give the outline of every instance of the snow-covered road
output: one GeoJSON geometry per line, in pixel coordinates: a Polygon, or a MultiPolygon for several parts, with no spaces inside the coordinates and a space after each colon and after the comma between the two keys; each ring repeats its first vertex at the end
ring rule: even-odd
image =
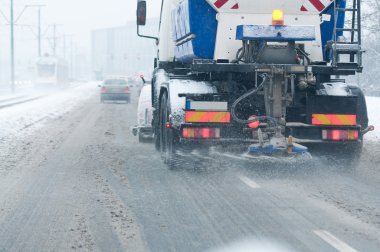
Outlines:
{"type": "MultiPolygon", "coordinates": [[[[262,241],[266,239],[283,244],[291,251],[335,251],[330,241],[360,251],[377,251],[380,246],[380,198],[379,194],[380,172],[378,165],[380,159],[377,133],[371,133],[374,137],[366,143],[360,165],[354,172],[334,165],[323,158],[316,157],[310,165],[289,166],[282,164],[262,164],[221,157],[204,160],[198,157],[184,163],[182,168],[174,171],[167,168],[152,144],[140,144],[128,129],[136,123],[137,98],[133,95],[132,104],[100,103],[96,82],[47,96],[42,99],[6,108],[0,110],[0,251],[66,251],[70,250],[91,251],[207,251],[216,247],[244,239],[262,241]]],[[[380,121],[376,111],[380,98],[368,98],[371,123],[375,125],[380,121]]]]}
{"type": "Polygon", "coordinates": [[[70,111],[76,106],[82,103],[87,99],[94,96],[94,92],[98,91],[96,87],[98,83],[96,82],[90,82],[90,83],[64,90],[60,92],[52,93],[40,99],[33,101],[2,109],[0,112],[0,139],[10,136],[17,136],[17,134],[22,134],[21,130],[33,126],[35,127],[42,126],[45,121],[59,117],[70,111]]]}
{"type": "MultiPolygon", "coordinates": [[[[19,134],[20,130],[32,126],[42,125],[47,119],[56,118],[71,110],[75,106],[83,102],[93,96],[99,90],[96,88],[99,82],[91,82],[86,84],[79,86],[57,93],[48,95],[48,96],[41,99],[1,110],[0,115],[0,139],[6,136],[19,134]]],[[[367,133],[365,139],[369,141],[380,141],[380,97],[366,97],[368,110],[369,121],[370,125],[375,125],[375,131],[367,133]]]]}

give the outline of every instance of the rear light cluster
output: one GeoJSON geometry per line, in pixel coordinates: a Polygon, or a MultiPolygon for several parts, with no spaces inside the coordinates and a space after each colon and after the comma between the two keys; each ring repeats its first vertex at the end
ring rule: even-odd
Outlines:
{"type": "Polygon", "coordinates": [[[359,132],[356,130],[342,130],[332,129],[330,130],[322,130],[322,139],[325,140],[341,141],[348,140],[358,140],[359,136],[359,132]]]}
{"type": "Polygon", "coordinates": [[[104,93],[108,90],[104,87],[102,87],[101,92],[104,93]]]}
{"type": "Polygon", "coordinates": [[[183,137],[186,138],[192,138],[207,139],[211,139],[220,138],[220,129],[218,128],[184,128],[183,131],[183,137]]]}
{"type": "MultiPolygon", "coordinates": [[[[260,121],[256,120],[258,121],[254,121],[248,124],[248,127],[254,129],[255,129],[259,128],[260,124],[260,121]]],[[[250,116],[248,120],[254,120],[256,119],[255,116],[250,116]]]]}
{"type": "Polygon", "coordinates": [[[129,88],[127,86],[124,91],[124,93],[129,93],[129,88]]]}

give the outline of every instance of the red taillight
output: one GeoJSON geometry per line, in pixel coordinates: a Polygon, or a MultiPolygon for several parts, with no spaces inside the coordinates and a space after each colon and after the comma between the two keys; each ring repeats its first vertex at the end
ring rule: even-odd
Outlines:
{"type": "Polygon", "coordinates": [[[185,138],[189,138],[189,129],[188,128],[184,128],[183,131],[183,137],[185,138]]]}
{"type": "MultiPolygon", "coordinates": [[[[260,123],[257,119],[257,121],[254,121],[248,124],[248,127],[253,129],[257,129],[260,125],[260,123]]],[[[249,121],[256,119],[254,118],[256,117],[252,116],[247,120],[251,120],[249,121]]]]}
{"type": "MultiPolygon", "coordinates": [[[[206,128],[202,129],[202,130],[201,134],[200,134],[202,138],[210,138],[210,131],[212,131],[208,128],[206,128]]],[[[212,133],[215,138],[215,131],[213,128],[212,132],[213,131],[212,133]]]]}
{"type": "Polygon", "coordinates": [[[333,140],[341,140],[341,135],[343,135],[341,131],[339,130],[330,130],[332,131],[328,131],[328,135],[330,132],[330,138],[333,140]]]}
{"type": "Polygon", "coordinates": [[[108,90],[104,87],[102,87],[101,92],[104,93],[108,90]]]}
{"type": "Polygon", "coordinates": [[[333,129],[331,130],[322,130],[322,139],[325,140],[341,141],[348,140],[358,140],[359,136],[359,132],[356,130],[341,130],[333,129]]]}
{"type": "Polygon", "coordinates": [[[220,138],[220,129],[218,128],[184,128],[183,131],[183,137],[186,138],[194,138],[211,139],[220,138]]]}
{"type": "Polygon", "coordinates": [[[129,93],[129,88],[127,86],[124,91],[125,93],[129,93]]]}

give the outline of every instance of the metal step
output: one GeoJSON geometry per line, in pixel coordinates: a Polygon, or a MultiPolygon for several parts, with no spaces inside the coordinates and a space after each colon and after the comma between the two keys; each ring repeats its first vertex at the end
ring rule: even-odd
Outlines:
{"type": "Polygon", "coordinates": [[[363,68],[357,63],[342,62],[338,62],[335,66],[341,70],[359,70],[363,68]]]}
{"type": "Polygon", "coordinates": [[[341,12],[350,11],[357,11],[357,9],[355,8],[335,8],[336,11],[343,11],[341,12]]]}
{"type": "Polygon", "coordinates": [[[355,29],[349,28],[336,28],[336,31],[344,31],[357,32],[358,30],[359,29],[353,28],[355,29]]]}
{"type": "Polygon", "coordinates": [[[353,44],[357,45],[360,43],[356,41],[354,42],[349,42],[337,41],[336,44],[343,44],[341,45],[349,44],[353,44]]]}
{"type": "Polygon", "coordinates": [[[346,53],[357,53],[361,51],[361,46],[358,44],[353,44],[349,43],[345,44],[337,44],[337,43],[332,45],[336,52],[341,53],[341,52],[346,53]]]}

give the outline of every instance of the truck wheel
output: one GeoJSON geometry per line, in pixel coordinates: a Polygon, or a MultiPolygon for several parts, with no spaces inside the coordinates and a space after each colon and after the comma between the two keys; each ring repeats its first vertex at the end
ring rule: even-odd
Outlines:
{"type": "MultiPolygon", "coordinates": [[[[360,138],[358,142],[348,145],[344,146],[343,149],[345,153],[344,154],[344,158],[346,162],[348,168],[354,168],[359,164],[362,151],[363,147],[363,136],[359,135],[360,138]]],[[[361,127],[362,130],[368,127],[368,118],[366,102],[365,97],[362,91],[359,87],[355,86],[349,86],[350,89],[353,95],[355,95],[358,97],[357,110],[357,123],[362,126],[361,127]]]]}
{"type": "Polygon", "coordinates": [[[348,172],[353,172],[358,165],[360,161],[363,143],[361,140],[357,142],[351,142],[331,144],[321,144],[313,145],[309,146],[311,151],[311,154],[317,156],[315,157],[320,157],[321,161],[320,161],[323,166],[332,167],[336,168],[345,173],[348,172]]]}
{"type": "Polygon", "coordinates": [[[363,130],[364,129],[368,127],[368,118],[366,102],[365,97],[362,91],[359,87],[355,86],[349,86],[350,90],[351,90],[352,94],[358,97],[357,110],[357,116],[358,124],[360,124],[363,130]]]}
{"type": "Polygon", "coordinates": [[[356,168],[360,162],[361,155],[363,147],[363,138],[361,138],[359,142],[353,143],[354,144],[344,146],[343,149],[344,152],[341,158],[344,161],[342,162],[345,167],[352,170],[356,168]]]}
{"type": "Polygon", "coordinates": [[[160,113],[160,148],[161,156],[170,169],[174,169],[177,167],[177,163],[178,161],[176,157],[175,151],[176,145],[175,137],[173,133],[173,129],[170,129],[166,128],[166,122],[168,122],[170,111],[167,94],[166,93],[162,96],[161,100],[160,113]]]}
{"type": "MultiPolygon", "coordinates": [[[[355,142],[350,142],[344,143],[333,148],[324,148],[327,156],[332,159],[336,161],[336,165],[340,167],[346,171],[353,171],[357,167],[360,162],[360,159],[363,147],[363,136],[359,135],[359,141],[355,142]]],[[[357,106],[357,124],[361,125],[361,129],[364,129],[368,127],[368,121],[367,108],[364,93],[356,86],[349,86],[350,90],[351,90],[352,94],[358,97],[357,106]]]]}
{"type": "Polygon", "coordinates": [[[143,140],[145,140],[139,132],[138,137],[139,144],[140,143],[145,143],[145,141],[143,140]]]}
{"type": "Polygon", "coordinates": [[[152,122],[153,130],[153,140],[156,151],[160,151],[160,140],[161,142],[160,131],[161,119],[160,117],[161,115],[160,106],[158,110],[153,112],[153,124],[152,122]]]}
{"type": "Polygon", "coordinates": [[[139,133],[138,135],[138,139],[140,143],[152,143],[152,139],[151,138],[147,138],[142,135],[144,134],[139,133]]]}
{"type": "Polygon", "coordinates": [[[159,134],[160,128],[156,126],[155,125],[154,132],[154,145],[156,150],[159,151],[160,151],[160,132],[159,134]]]}

